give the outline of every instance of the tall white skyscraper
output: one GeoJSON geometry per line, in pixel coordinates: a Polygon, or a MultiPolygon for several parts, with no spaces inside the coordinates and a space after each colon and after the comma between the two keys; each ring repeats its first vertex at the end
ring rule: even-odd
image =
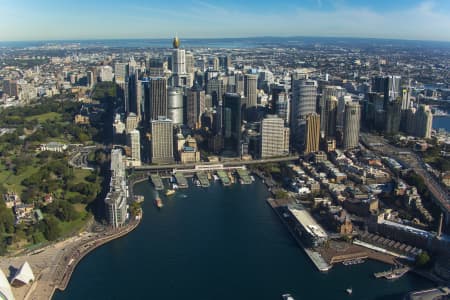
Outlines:
{"type": "Polygon", "coordinates": [[[257,105],[257,75],[250,74],[246,74],[244,77],[244,95],[246,98],[246,102],[247,108],[249,107],[253,107],[257,105]]]}
{"type": "Polygon", "coordinates": [[[261,121],[261,149],[260,154],[261,158],[265,158],[281,156],[289,154],[289,132],[288,134],[289,128],[285,128],[285,121],[281,118],[276,115],[269,115],[261,121]]]}
{"type": "Polygon", "coordinates": [[[127,138],[128,136],[128,145],[131,149],[131,158],[133,162],[134,165],[138,164],[139,166],[141,161],[140,144],[140,132],[136,129],[129,132],[127,138]]]}
{"type": "Polygon", "coordinates": [[[307,74],[303,73],[294,73],[292,76],[292,84],[291,127],[293,142],[298,149],[304,145],[305,135],[306,116],[316,112],[317,90],[317,82],[313,80],[308,79],[307,74]]]}
{"type": "Polygon", "coordinates": [[[357,148],[359,141],[360,125],[361,111],[361,107],[359,103],[354,102],[346,103],[345,110],[344,127],[343,148],[348,149],[357,148]]]}
{"type": "Polygon", "coordinates": [[[151,159],[152,163],[169,163],[173,162],[174,158],[174,154],[173,150],[174,146],[173,141],[173,125],[172,120],[168,119],[164,117],[160,117],[156,120],[151,120],[151,159]]]}

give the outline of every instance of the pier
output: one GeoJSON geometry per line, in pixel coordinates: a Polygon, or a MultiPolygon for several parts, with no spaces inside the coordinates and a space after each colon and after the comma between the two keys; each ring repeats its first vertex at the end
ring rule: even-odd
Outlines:
{"type": "Polygon", "coordinates": [[[229,179],[227,174],[223,170],[219,170],[218,172],[217,170],[217,175],[218,175],[221,181],[224,186],[229,186],[231,183],[229,179]]]}
{"type": "Polygon", "coordinates": [[[177,182],[178,187],[181,188],[187,188],[189,187],[188,183],[186,179],[183,175],[182,173],[175,173],[174,175],[177,182]]]}
{"type": "Polygon", "coordinates": [[[210,184],[207,176],[205,172],[197,172],[196,175],[197,179],[199,180],[202,187],[209,187],[210,184]]]}
{"type": "Polygon", "coordinates": [[[239,177],[241,181],[241,184],[251,184],[252,182],[252,180],[247,170],[245,169],[238,169],[237,172],[239,177]]]}
{"type": "Polygon", "coordinates": [[[164,190],[164,185],[161,178],[158,174],[151,174],[151,180],[156,190],[164,190]]]}

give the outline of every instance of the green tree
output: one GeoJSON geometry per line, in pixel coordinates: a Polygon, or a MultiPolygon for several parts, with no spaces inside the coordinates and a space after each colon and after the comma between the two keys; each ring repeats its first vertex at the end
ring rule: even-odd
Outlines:
{"type": "Polygon", "coordinates": [[[430,262],[430,258],[429,254],[425,251],[422,252],[416,256],[416,258],[415,263],[417,267],[421,268],[426,266],[430,262]]]}
{"type": "Polygon", "coordinates": [[[50,241],[53,241],[60,237],[61,231],[59,227],[59,222],[57,218],[51,215],[49,215],[42,221],[43,225],[43,232],[46,239],[50,241]]]}

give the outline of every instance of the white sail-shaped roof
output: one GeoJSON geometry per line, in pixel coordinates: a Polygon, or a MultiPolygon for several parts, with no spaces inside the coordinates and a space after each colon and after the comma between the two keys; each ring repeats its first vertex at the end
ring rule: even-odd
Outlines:
{"type": "Polygon", "coordinates": [[[14,297],[12,293],[11,287],[5,275],[0,268],[0,299],[3,300],[14,300],[14,297]]]}
{"type": "Polygon", "coordinates": [[[11,282],[11,284],[28,284],[33,281],[35,280],[35,278],[31,268],[28,262],[26,260],[16,273],[14,277],[11,282]]]}

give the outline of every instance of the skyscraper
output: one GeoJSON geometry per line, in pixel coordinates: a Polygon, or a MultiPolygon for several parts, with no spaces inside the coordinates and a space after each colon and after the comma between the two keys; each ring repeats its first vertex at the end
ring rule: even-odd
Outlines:
{"type": "Polygon", "coordinates": [[[118,227],[123,225],[125,223],[127,214],[126,188],[125,173],[125,166],[121,149],[113,149],[111,152],[111,166],[110,168],[111,172],[110,189],[105,199],[106,213],[109,224],[114,227],[118,227]]]}
{"type": "Polygon", "coordinates": [[[128,145],[131,149],[131,158],[133,162],[133,165],[140,165],[141,160],[140,147],[140,133],[137,129],[130,131],[127,136],[128,141],[127,142],[128,145]]]}
{"type": "Polygon", "coordinates": [[[351,102],[346,104],[345,109],[344,127],[343,148],[346,149],[351,149],[357,147],[359,142],[360,122],[361,115],[361,111],[360,104],[355,102],[351,102]]]}
{"type": "Polygon", "coordinates": [[[128,76],[128,65],[127,63],[123,63],[119,62],[114,64],[114,77],[115,81],[119,86],[124,85],[126,80],[128,76]]]}
{"type": "Polygon", "coordinates": [[[431,136],[433,117],[430,107],[427,105],[420,105],[416,113],[415,114],[415,134],[413,135],[420,137],[429,139],[431,136]]]}
{"type": "Polygon", "coordinates": [[[223,125],[224,147],[226,151],[233,155],[238,156],[240,153],[239,149],[241,137],[241,95],[234,93],[227,93],[224,95],[223,112],[223,125]]]}
{"type": "Polygon", "coordinates": [[[321,122],[325,124],[324,132],[325,134],[325,138],[329,138],[336,137],[336,131],[337,123],[336,125],[337,115],[338,101],[336,97],[335,96],[331,96],[326,100],[325,107],[325,113],[323,117],[326,118],[325,122],[321,122]]]}
{"type": "Polygon", "coordinates": [[[401,81],[401,77],[399,76],[387,75],[389,76],[378,76],[373,79],[372,92],[376,92],[384,94],[385,103],[392,101],[398,98],[401,94],[401,87],[400,85],[401,81]]]}
{"type": "Polygon", "coordinates": [[[292,76],[292,82],[291,117],[291,126],[292,142],[297,148],[301,148],[304,144],[305,138],[305,133],[306,117],[308,114],[315,113],[316,109],[317,87],[317,81],[307,79],[307,75],[302,73],[294,73],[292,76]]]}
{"type": "Polygon", "coordinates": [[[306,116],[306,136],[305,141],[304,154],[308,154],[310,153],[319,151],[320,133],[320,117],[317,113],[313,113],[306,116]]]}
{"type": "Polygon", "coordinates": [[[261,125],[261,144],[260,157],[264,159],[265,158],[281,156],[289,154],[289,134],[286,134],[286,130],[288,131],[289,129],[285,127],[285,123],[283,119],[275,115],[267,115],[267,117],[262,120],[261,125]]]}
{"type": "MultiPolygon", "coordinates": [[[[332,97],[336,97],[334,98],[338,99],[345,95],[345,89],[339,86],[334,86],[328,85],[323,87],[322,92],[319,103],[319,108],[321,119],[321,132],[325,135],[328,127],[327,122],[328,118],[328,114],[326,111],[326,107],[327,101],[332,97]]],[[[342,116],[342,124],[338,124],[338,119],[336,115],[336,126],[341,125],[342,128],[343,126],[343,113],[342,116]]],[[[341,109],[344,110],[344,108],[342,105],[341,109]]]]}
{"type": "Polygon", "coordinates": [[[168,118],[171,119],[174,125],[180,125],[184,124],[183,111],[184,107],[183,102],[183,89],[179,87],[170,87],[168,90],[168,118]]]}
{"type": "Polygon", "coordinates": [[[246,103],[245,103],[247,108],[256,106],[257,104],[257,75],[250,74],[246,74],[244,77],[244,95],[246,98],[246,103]]]}
{"type": "Polygon", "coordinates": [[[151,120],[157,120],[159,116],[163,116],[167,117],[168,113],[167,94],[167,82],[166,78],[162,77],[158,77],[156,78],[150,78],[149,87],[150,91],[149,96],[150,106],[149,104],[150,112],[150,116],[151,120]]]}
{"type": "Polygon", "coordinates": [[[187,125],[191,128],[196,129],[200,127],[202,113],[205,111],[205,93],[199,86],[195,86],[189,90],[187,96],[187,109],[186,113],[187,117],[187,125]]]}
{"type": "Polygon", "coordinates": [[[174,158],[173,150],[174,146],[173,141],[173,125],[172,120],[168,119],[164,117],[160,117],[157,119],[151,121],[151,162],[156,164],[169,163],[173,162],[174,158]]]}

